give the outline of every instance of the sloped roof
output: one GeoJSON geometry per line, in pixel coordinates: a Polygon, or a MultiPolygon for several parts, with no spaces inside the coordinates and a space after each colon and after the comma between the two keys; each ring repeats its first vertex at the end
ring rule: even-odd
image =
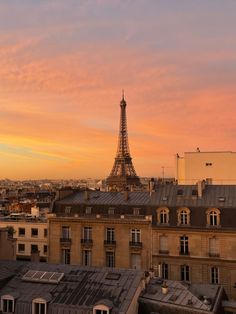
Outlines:
{"type": "Polygon", "coordinates": [[[0,278],[5,278],[5,274],[7,270],[10,274],[14,273],[13,278],[9,278],[9,281],[3,285],[0,290],[0,296],[8,294],[13,294],[18,292],[18,295],[15,306],[15,314],[31,314],[31,308],[32,300],[36,298],[43,298],[49,302],[50,313],[58,313],[58,311],[63,309],[64,314],[77,309],[91,310],[94,304],[102,300],[106,300],[113,304],[115,310],[119,313],[124,310],[127,310],[140,283],[142,272],[131,270],[105,268],[87,267],[82,267],[67,265],[62,265],[38,263],[26,263],[14,261],[9,262],[4,261],[0,261],[0,278]],[[57,272],[64,273],[64,276],[58,284],[52,284],[36,282],[27,282],[22,279],[23,275],[30,269],[51,272],[57,272]],[[119,274],[118,279],[112,280],[106,277],[110,272],[119,274]]]}

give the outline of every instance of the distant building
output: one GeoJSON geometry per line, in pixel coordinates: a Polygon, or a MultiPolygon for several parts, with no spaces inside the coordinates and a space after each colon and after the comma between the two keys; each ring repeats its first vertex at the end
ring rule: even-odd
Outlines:
{"type": "Polygon", "coordinates": [[[55,265],[43,263],[3,262],[0,261],[0,283],[1,313],[30,314],[101,314],[134,314],[138,313],[138,298],[142,289],[144,284],[142,279],[143,273],[136,270],[131,270],[73,266],[65,265],[55,265]]]}
{"type": "Polygon", "coordinates": [[[196,152],[185,152],[183,157],[180,157],[177,153],[176,158],[176,177],[178,184],[182,184],[186,185],[196,184],[200,180],[206,180],[208,183],[222,185],[220,184],[228,185],[232,185],[236,184],[236,152],[225,151],[211,152],[201,152],[198,148],[196,152]]]}
{"type": "Polygon", "coordinates": [[[0,226],[0,260],[15,260],[16,258],[16,240],[12,238],[12,237],[9,233],[9,232],[8,228],[1,228],[0,226]]]}
{"type": "Polygon", "coordinates": [[[29,218],[22,216],[19,214],[12,214],[12,216],[4,217],[0,217],[0,228],[12,227],[13,232],[13,236],[15,243],[16,248],[15,249],[16,258],[20,260],[31,260],[32,253],[36,253],[39,254],[39,260],[43,261],[47,261],[48,247],[48,237],[47,233],[48,227],[47,220],[38,218],[29,218]]]}

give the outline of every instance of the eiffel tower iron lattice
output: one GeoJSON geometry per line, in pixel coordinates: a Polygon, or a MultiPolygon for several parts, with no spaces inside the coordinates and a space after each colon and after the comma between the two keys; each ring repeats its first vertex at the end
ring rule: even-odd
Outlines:
{"type": "Polygon", "coordinates": [[[110,174],[107,180],[107,185],[112,189],[116,189],[121,190],[131,186],[140,186],[140,180],[135,171],[130,153],[128,141],[127,121],[126,114],[126,108],[127,104],[124,98],[124,92],[122,98],[120,102],[120,109],[121,107],[120,116],[120,125],[117,151],[114,164],[110,174]]]}

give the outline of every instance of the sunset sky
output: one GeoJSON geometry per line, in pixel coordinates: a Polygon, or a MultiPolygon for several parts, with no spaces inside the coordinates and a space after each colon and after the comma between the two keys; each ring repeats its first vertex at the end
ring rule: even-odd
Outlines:
{"type": "Polygon", "coordinates": [[[174,175],[174,156],[177,152],[181,155],[186,151],[194,151],[198,146],[202,151],[223,150],[236,150],[236,0],[230,0],[38,0],[0,1],[0,178],[18,179],[59,178],[103,178],[110,174],[117,147],[121,92],[124,87],[127,104],[129,143],[135,169],[139,176],[160,176],[164,165],[166,176],[174,175]]]}

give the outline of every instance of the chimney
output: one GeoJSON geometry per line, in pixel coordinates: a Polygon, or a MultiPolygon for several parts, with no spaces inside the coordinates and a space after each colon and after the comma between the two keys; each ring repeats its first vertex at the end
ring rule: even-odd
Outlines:
{"type": "Polygon", "coordinates": [[[162,294],[166,295],[167,294],[169,290],[168,286],[164,280],[162,287],[162,294]]]}
{"type": "Polygon", "coordinates": [[[32,252],[31,253],[31,262],[34,262],[39,263],[40,261],[40,251],[34,251],[32,252]]]}
{"type": "Polygon", "coordinates": [[[198,197],[201,198],[202,198],[203,188],[202,181],[198,181],[197,184],[198,197]]]}
{"type": "Polygon", "coordinates": [[[150,196],[155,190],[155,183],[154,178],[150,178],[152,179],[149,181],[149,190],[150,196]]]}
{"type": "Polygon", "coordinates": [[[87,201],[89,200],[89,190],[85,190],[84,193],[84,200],[87,201]]]}
{"type": "Polygon", "coordinates": [[[129,199],[129,191],[127,187],[126,190],[124,192],[124,197],[125,201],[128,201],[129,199]]]}

